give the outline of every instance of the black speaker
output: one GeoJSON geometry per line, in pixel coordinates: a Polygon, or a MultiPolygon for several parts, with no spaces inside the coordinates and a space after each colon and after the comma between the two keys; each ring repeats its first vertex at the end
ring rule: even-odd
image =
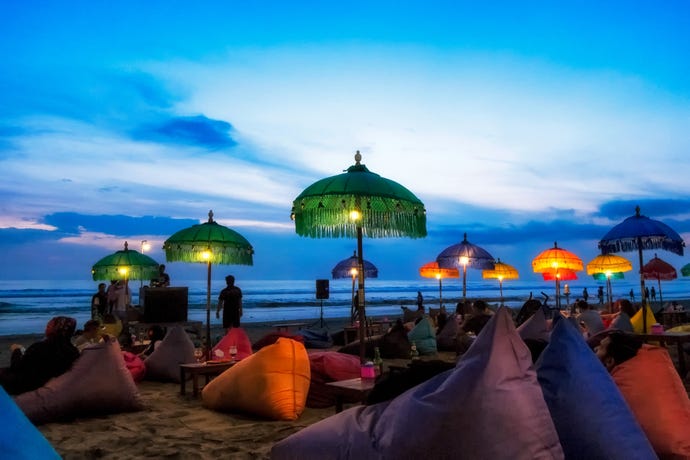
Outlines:
{"type": "Polygon", "coordinates": [[[316,299],[329,299],[329,279],[317,279],[316,282],[316,299]]]}

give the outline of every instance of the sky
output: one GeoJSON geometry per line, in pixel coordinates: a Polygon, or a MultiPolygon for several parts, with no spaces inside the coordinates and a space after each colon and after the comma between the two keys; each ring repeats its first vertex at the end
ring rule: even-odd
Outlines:
{"type": "MultiPolygon", "coordinates": [[[[210,209],[218,222],[242,234],[254,246],[254,266],[223,266],[213,269],[216,279],[233,272],[240,279],[326,279],[337,262],[352,255],[357,243],[352,239],[312,239],[298,236],[290,217],[292,202],[308,185],[349,168],[358,149],[368,169],[405,186],[424,203],[427,214],[427,238],[364,239],[364,258],[378,266],[380,279],[416,279],[419,267],[464,237],[520,270],[521,278],[532,278],[531,260],[556,242],[588,262],[598,254],[597,242],[639,205],[643,214],[672,226],[687,242],[690,230],[690,86],[690,5],[685,1],[595,2],[391,2],[88,1],[52,2],[0,2],[0,66],[0,280],[90,279],[91,265],[125,244],[139,250],[144,239],[153,246],[147,254],[164,263],[163,242],[176,231],[206,220],[210,209]]],[[[205,276],[202,265],[168,262],[173,281],[205,276]]],[[[678,269],[689,257],[658,253],[678,269]]],[[[481,279],[481,273],[469,272],[468,279],[481,279]]],[[[635,254],[624,254],[638,266],[635,254]]]]}

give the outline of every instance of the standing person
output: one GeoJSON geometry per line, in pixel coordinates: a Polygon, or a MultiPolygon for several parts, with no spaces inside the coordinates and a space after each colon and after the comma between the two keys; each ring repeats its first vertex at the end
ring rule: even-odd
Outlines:
{"type": "Polygon", "coordinates": [[[603,287],[599,285],[597,295],[599,302],[600,305],[604,303],[604,294],[603,287]]]}
{"type": "Polygon", "coordinates": [[[151,280],[150,283],[151,287],[169,287],[170,283],[170,277],[165,271],[167,267],[163,264],[159,264],[159,273],[157,278],[151,280]]]}
{"type": "Polygon", "coordinates": [[[634,295],[634,291],[631,287],[631,289],[629,293],[630,301],[633,302],[634,302],[635,298],[634,295]]]}
{"type": "Polygon", "coordinates": [[[417,295],[417,304],[418,310],[423,310],[423,296],[421,292],[421,291],[418,290],[417,295]]]}
{"type": "Polygon", "coordinates": [[[645,289],[644,294],[645,292],[644,300],[649,301],[650,299],[650,292],[648,287],[645,287],[645,289]]]}
{"type": "Polygon", "coordinates": [[[127,328],[127,307],[131,305],[131,292],[129,289],[127,280],[124,281],[120,280],[117,283],[118,288],[115,290],[116,294],[112,309],[112,313],[122,321],[124,330],[127,328]]]}
{"type": "Polygon", "coordinates": [[[651,300],[654,301],[656,300],[656,292],[655,287],[652,286],[651,291],[651,300]]]}
{"type": "Polygon", "coordinates": [[[223,327],[226,329],[233,327],[240,328],[240,319],[242,315],[242,291],[235,284],[235,276],[229,275],[225,278],[227,286],[220,292],[216,314],[216,318],[220,318],[220,310],[223,309],[223,327]]]}
{"type": "Polygon", "coordinates": [[[106,292],[106,283],[99,283],[98,287],[98,291],[92,296],[91,303],[91,319],[102,319],[108,310],[108,296],[106,292]]]}
{"type": "Polygon", "coordinates": [[[587,302],[589,297],[588,291],[586,287],[585,287],[582,294],[584,301],[587,302]]]}

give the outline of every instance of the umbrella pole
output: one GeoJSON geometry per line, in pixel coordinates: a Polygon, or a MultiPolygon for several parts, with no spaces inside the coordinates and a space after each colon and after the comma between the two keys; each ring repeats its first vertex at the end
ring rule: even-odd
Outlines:
{"type": "Polygon", "coordinates": [[[439,277],[439,308],[441,309],[443,308],[442,299],[442,279],[443,278],[439,277]]]}
{"type": "Polygon", "coordinates": [[[352,279],[351,310],[351,323],[353,324],[356,319],[357,315],[357,305],[355,305],[355,277],[356,276],[352,275],[352,279]]]}
{"type": "Polygon", "coordinates": [[[207,263],[207,293],[206,324],[206,354],[207,360],[211,360],[211,348],[210,325],[210,317],[211,289],[211,264],[210,259],[207,263]]]}
{"type": "Polygon", "coordinates": [[[362,234],[362,226],[358,224],[357,229],[358,266],[359,270],[358,275],[358,286],[359,290],[358,301],[359,326],[360,352],[360,360],[362,364],[365,362],[365,299],[364,272],[362,234]]]}
{"type": "Polygon", "coordinates": [[[504,301],[502,287],[502,279],[499,278],[499,282],[500,296],[501,306],[503,306],[504,301]]]}
{"type": "Polygon", "coordinates": [[[466,269],[467,265],[465,262],[463,265],[463,301],[466,301],[466,275],[467,271],[466,269]]]}
{"type": "Polygon", "coordinates": [[[647,333],[647,320],[646,315],[647,299],[645,293],[645,286],[643,270],[643,265],[642,242],[641,237],[637,237],[637,241],[639,261],[639,267],[641,291],[642,307],[643,333],[647,333]]]}
{"type": "Polygon", "coordinates": [[[607,276],[607,291],[609,307],[609,313],[613,313],[612,296],[612,289],[611,285],[610,276],[607,276]]]}
{"type": "Polygon", "coordinates": [[[663,306],[662,290],[661,287],[660,278],[658,278],[658,282],[659,298],[659,310],[660,312],[663,306]]]}

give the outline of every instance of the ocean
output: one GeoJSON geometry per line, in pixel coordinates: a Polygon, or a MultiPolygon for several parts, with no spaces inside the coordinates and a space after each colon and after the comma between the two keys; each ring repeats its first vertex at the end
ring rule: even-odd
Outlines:
{"type": "MultiPolygon", "coordinates": [[[[43,281],[30,280],[0,281],[0,335],[42,333],[49,319],[58,315],[75,317],[80,328],[90,317],[90,300],[97,287],[97,283],[89,280],[62,281],[49,280],[43,281]]],[[[319,321],[322,304],[324,320],[349,317],[352,293],[351,279],[329,280],[329,298],[322,301],[316,298],[315,280],[238,280],[237,284],[243,291],[243,322],[279,322],[313,318],[314,322],[319,321]]],[[[431,279],[399,280],[367,279],[366,284],[366,311],[369,316],[396,318],[401,314],[401,305],[416,309],[417,290],[422,291],[426,308],[439,308],[439,290],[438,281],[431,279]]],[[[555,305],[554,282],[513,280],[503,282],[504,304],[517,309],[529,298],[530,292],[540,300],[542,291],[551,296],[548,304],[555,305]]],[[[188,320],[206,321],[206,280],[175,281],[174,286],[187,286],[189,290],[188,320]]],[[[481,298],[492,304],[500,303],[498,282],[494,280],[467,280],[467,298],[471,300],[481,298]]],[[[690,298],[690,277],[662,283],[664,302],[690,298]]],[[[462,282],[456,278],[443,281],[443,303],[450,312],[462,296],[462,282]]],[[[596,293],[598,286],[606,283],[589,279],[569,282],[572,295],[570,301],[580,298],[584,287],[588,288],[591,303],[597,303],[596,293]]],[[[636,300],[639,301],[639,279],[630,275],[626,280],[612,280],[613,298],[627,297],[631,287],[635,292],[636,300]]],[[[212,324],[220,323],[214,314],[219,293],[225,282],[213,280],[211,297],[212,324]]],[[[138,281],[131,281],[134,305],[138,303],[138,281]]],[[[655,286],[658,291],[658,283],[647,281],[647,287],[655,286]]]]}

